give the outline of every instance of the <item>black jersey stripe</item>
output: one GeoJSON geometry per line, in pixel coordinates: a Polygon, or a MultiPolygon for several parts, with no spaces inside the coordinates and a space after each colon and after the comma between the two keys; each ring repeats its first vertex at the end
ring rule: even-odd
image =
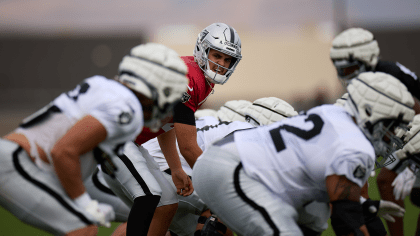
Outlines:
{"type": "Polygon", "coordinates": [[[13,163],[15,168],[21,176],[44,191],[50,195],[54,198],[66,209],[71,213],[74,215],[87,225],[91,225],[94,223],[89,220],[81,213],[79,212],[66,202],[60,195],[50,188],[44,184],[36,180],[29,175],[23,168],[20,162],[19,157],[19,153],[23,151],[22,147],[19,147],[13,154],[13,163]]]}
{"type": "Polygon", "coordinates": [[[139,184],[140,186],[143,190],[146,195],[146,196],[151,195],[153,195],[150,190],[146,183],[137,171],[134,166],[134,165],[127,156],[123,154],[124,155],[119,155],[119,157],[123,162],[133,176],[139,184]]]}
{"type": "Polygon", "coordinates": [[[240,164],[235,168],[234,175],[234,186],[236,191],[241,199],[248,204],[253,208],[259,212],[263,217],[267,223],[272,229],[273,231],[273,235],[278,236],[280,235],[280,231],[274,223],[266,210],[247,197],[243,191],[240,186],[239,177],[239,173],[242,168],[243,168],[242,163],[238,163],[240,164]]]}
{"type": "Polygon", "coordinates": [[[111,195],[116,196],[114,192],[106,186],[102,184],[99,180],[98,176],[99,170],[100,169],[96,168],[92,176],[92,181],[95,187],[96,187],[101,191],[107,194],[111,195]]]}

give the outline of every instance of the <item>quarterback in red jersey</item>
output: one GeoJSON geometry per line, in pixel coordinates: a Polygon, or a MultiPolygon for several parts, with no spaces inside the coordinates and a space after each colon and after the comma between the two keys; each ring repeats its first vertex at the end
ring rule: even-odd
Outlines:
{"type": "MultiPolygon", "coordinates": [[[[183,170],[178,156],[176,141],[178,141],[178,147],[190,166],[192,167],[198,157],[203,153],[197,142],[197,136],[194,113],[206,100],[213,93],[215,84],[225,84],[230,77],[241,59],[241,41],[238,34],[235,29],[224,23],[214,23],[202,30],[198,36],[194,51],[192,56],[181,57],[187,66],[189,83],[179,103],[174,107],[173,118],[160,121],[166,124],[159,130],[155,130],[144,128],[139,136],[137,137],[135,142],[140,145],[157,136],[159,144],[164,155],[171,167],[170,171],[174,183],[177,189],[177,194],[187,196],[193,192],[192,182],[183,170]]],[[[177,204],[167,205],[158,206],[153,217],[149,230],[149,234],[158,235],[163,231],[166,231],[177,208],[177,204]]],[[[165,186],[160,183],[163,192],[162,197],[165,198],[165,186]]]]}
{"type": "Polygon", "coordinates": [[[188,67],[188,75],[189,83],[187,89],[182,98],[180,103],[174,108],[174,118],[156,133],[151,133],[150,130],[143,130],[140,136],[137,137],[136,143],[140,145],[150,139],[158,136],[159,142],[162,146],[168,146],[168,150],[172,150],[174,152],[163,152],[169,155],[177,155],[174,139],[177,138],[181,152],[191,166],[202,152],[196,142],[196,133],[194,113],[206,100],[214,91],[214,84],[225,84],[234,71],[241,58],[241,41],[238,34],[235,29],[228,25],[223,23],[214,23],[202,30],[198,36],[195,48],[192,56],[181,57],[188,67]]]}

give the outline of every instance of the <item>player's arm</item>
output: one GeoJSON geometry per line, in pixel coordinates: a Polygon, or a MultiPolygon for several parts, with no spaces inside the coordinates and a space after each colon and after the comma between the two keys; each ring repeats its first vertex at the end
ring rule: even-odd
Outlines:
{"type": "Polygon", "coordinates": [[[349,180],[345,176],[331,175],[326,178],[326,185],[332,208],[331,223],[336,234],[337,235],[356,235],[356,232],[361,233],[364,235],[369,235],[363,219],[363,211],[361,203],[360,205],[361,188],[355,183],[349,180]]]}
{"type": "Polygon", "coordinates": [[[197,143],[197,132],[196,128],[195,123],[194,111],[185,105],[181,103],[175,107],[174,114],[174,127],[176,136],[178,143],[179,148],[182,155],[186,160],[191,167],[192,168],[195,163],[197,159],[203,152],[197,143]]]}
{"type": "Polygon", "coordinates": [[[57,142],[53,147],[51,151],[51,155],[56,173],[62,185],[70,198],[75,199],[85,193],[85,188],[82,179],[80,160],[80,156],[95,148],[100,143],[105,140],[107,136],[107,132],[105,128],[97,119],[89,115],[84,117],[80,120],[60,139],[57,142]]]}
{"type": "Polygon", "coordinates": [[[177,189],[177,194],[181,195],[186,196],[190,195],[193,191],[193,189],[191,181],[187,174],[183,170],[177,150],[176,145],[176,140],[175,131],[176,130],[172,129],[162,134],[157,137],[161,150],[164,155],[170,169],[173,181],[177,189]]]}

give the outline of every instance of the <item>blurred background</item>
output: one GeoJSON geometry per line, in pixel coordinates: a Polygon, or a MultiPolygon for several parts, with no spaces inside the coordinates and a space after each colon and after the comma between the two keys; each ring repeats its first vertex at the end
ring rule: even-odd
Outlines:
{"type": "Polygon", "coordinates": [[[371,31],[379,42],[382,59],[400,62],[414,72],[420,73],[420,0],[396,0],[325,0],[321,1],[301,0],[218,0],[208,1],[186,0],[155,0],[151,1],[131,0],[107,1],[89,0],[0,0],[0,135],[4,135],[14,129],[22,119],[50,101],[59,94],[72,88],[83,79],[98,74],[111,78],[116,74],[119,62],[133,46],[147,42],[160,42],[176,50],[180,55],[191,56],[199,32],[211,23],[220,22],[227,23],[236,29],[241,37],[243,58],[230,80],[224,86],[216,85],[215,92],[202,107],[216,109],[226,101],[234,99],[244,99],[252,101],[259,97],[273,96],[281,98],[292,104],[296,110],[305,110],[322,103],[332,103],[345,92],[336,75],[334,68],[329,58],[329,51],[333,37],[343,30],[352,27],[361,27],[371,31]]]}
{"type": "Polygon", "coordinates": [[[352,1],[336,0],[313,1],[307,0],[223,0],[206,1],[184,0],[158,0],[150,1],[128,0],[111,1],[57,0],[1,0],[0,8],[0,136],[11,131],[22,118],[44,105],[62,92],[71,89],[85,78],[98,74],[111,78],[116,74],[118,65],[123,56],[135,45],[151,41],[162,43],[174,49],[181,55],[192,55],[198,33],[213,22],[224,22],[235,28],[241,37],[243,58],[230,80],[224,86],[216,85],[215,92],[202,108],[217,108],[228,100],[239,99],[253,100],[266,96],[276,96],[289,102],[298,110],[305,110],[319,104],[333,102],[345,91],[336,77],[334,68],[329,58],[329,50],[333,37],[348,27],[363,27],[373,32],[379,43],[382,59],[397,61],[415,72],[420,71],[420,45],[420,2],[416,0],[395,1],[391,0],[352,1]]]}

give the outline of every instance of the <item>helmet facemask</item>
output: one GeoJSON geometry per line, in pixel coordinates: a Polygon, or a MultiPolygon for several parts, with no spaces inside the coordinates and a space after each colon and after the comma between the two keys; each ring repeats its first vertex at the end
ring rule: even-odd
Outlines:
{"type": "MultiPolygon", "coordinates": [[[[394,162],[396,159],[394,152],[399,149],[403,148],[403,143],[402,139],[395,134],[397,129],[406,129],[407,125],[400,118],[396,120],[385,120],[379,121],[374,125],[368,128],[369,132],[365,133],[368,138],[371,142],[374,148],[375,154],[379,157],[375,159],[376,164],[376,168],[381,168],[390,164],[394,162]]],[[[368,122],[365,126],[369,126],[368,122]]]]}
{"type": "Polygon", "coordinates": [[[155,104],[152,109],[152,114],[150,119],[146,121],[145,119],[144,124],[144,126],[148,127],[151,131],[155,133],[159,131],[160,129],[164,124],[162,124],[162,120],[168,117],[169,116],[173,116],[173,110],[175,106],[180,102],[178,101],[171,103],[166,103],[163,108],[158,107],[156,101],[155,104]]]}
{"type": "MultiPolygon", "coordinates": [[[[202,59],[205,61],[204,65],[202,69],[207,79],[211,82],[217,84],[222,84],[226,83],[230,76],[234,71],[236,67],[240,60],[240,59],[236,58],[232,56],[232,59],[228,68],[221,65],[213,61],[208,58],[210,50],[210,48],[208,48],[205,54],[203,54],[204,58],[202,59]],[[217,67],[215,73],[214,71],[210,69],[210,62],[216,65],[217,67]],[[226,71],[223,75],[218,73],[218,72],[222,70],[226,71]]],[[[217,49],[212,48],[215,50],[225,54],[227,54],[217,49]]]]}
{"type": "Polygon", "coordinates": [[[360,73],[365,72],[369,69],[367,67],[363,62],[356,60],[350,60],[344,59],[342,60],[334,60],[333,63],[336,69],[338,77],[343,86],[346,88],[349,83],[350,80],[358,76],[360,73]]]}

